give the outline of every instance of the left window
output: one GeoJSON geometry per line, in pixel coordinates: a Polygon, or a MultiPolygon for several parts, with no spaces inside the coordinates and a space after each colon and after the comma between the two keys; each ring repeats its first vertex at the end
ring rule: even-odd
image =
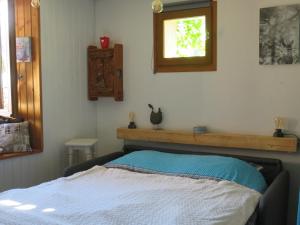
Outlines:
{"type": "MultiPolygon", "coordinates": [[[[0,118],[0,147],[0,160],[3,159],[42,152],[43,150],[43,134],[42,111],[41,86],[41,57],[40,34],[40,11],[39,7],[32,7],[31,0],[0,0],[1,7],[0,8],[1,53],[2,62],[0,81],[0,99],[2,104],[0,108],[0,116],[12,115],[14,118],[0,118]],[[30,40],[30,45],[25,49],[31,52],[31,56],[30,60],[16,60],[16,37],[19,40],[30,40]],[[7,140],[18,141],[22,141],[22,143],[6,143],[7,140]]],[[[24,49],[19,46],[18,55],[24,49]]]]}
{"type": "Polygon", "coordinates": [[[10,40],[9,17],[10,9],[8,0],[0,0],[0,115],[5,116],[10,116],[13,114],[12,99],[12,94],[11,67],[10,40]]]}

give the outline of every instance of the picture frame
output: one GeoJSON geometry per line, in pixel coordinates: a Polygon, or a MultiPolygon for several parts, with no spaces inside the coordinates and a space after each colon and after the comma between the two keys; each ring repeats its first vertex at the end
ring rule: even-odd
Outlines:
{"type": "Polygon", "coordinates": [[[17,37],[16,40],[16,57],[17,63],[28,63],[32,62],[32,42],[31,37],[17,37]]]}
{"type": "Polygon", "coordinates": [[[265,8],[260,9],[260,25],[259,48],[259,63],[262,65],[269,65],[292,64],[296,64],[300,63],[300,4],[295,4],[293,5],[287,5],[265,8]]]}

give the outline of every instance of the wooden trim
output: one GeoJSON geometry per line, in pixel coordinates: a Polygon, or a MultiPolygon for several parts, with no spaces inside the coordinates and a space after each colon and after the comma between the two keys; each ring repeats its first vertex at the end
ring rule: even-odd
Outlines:
{"type": "Polygon", "coordinates": [[[217,3],[216,1],[212,1],[211,4],[212,4],[211,9],[212,21],[211,26],[211,37],[212,37],[211,41],[212,41],[211,50],[212,56],[211,54],[212,59],[211,63],[209,66],[208,72],[209,71],[216,71],[217,69],[217,3]]]}
{"type": "Polygon", "coordinates": [[[19,157],[28,156],[40,153],[43,151],[39,150],[32,150],[32,152],[27,152],[11,153],[1,153],[0,156],[0,160],[3,160],[12,158],[19,157]]]}
{"type": "Polygon", "coordinates": [[[154,73],[161,72],[185,72],[208,71],[217,71],[217,2],[212,2],[210,7],[206,7],[202,8],[185,10],[171,12],[167,12],[158,14],[153,14],[153,21],[154,63],[154,73]],[[177,58],[167,59],[163,57],[164,47],[163,28],[164,20],[178,18],[190,17],[196,15],[206,15],[207,21],[207,29],[210,34],[210,38],[206,44],[207,52],[207,56],[203,57],[177,58]]]}
{"type": "Polygon", "coordinates": [[[155,13],[153,13],[153,73],[155,74],[160,71],[157,71],[158,67],[158,61],[157,63],[158,53],[158,43],[157,39],[158,33],[157,29],[158,23],[158,19],[155,13]]]}
{"type": "Polygon", "coordinates": [[[15,22],[15,1],[8,1],[9,15],[9,28],[10,54],[10,63],[11,83],[11,92],[12,112],[12,116],[15,117],[18,115],[18,103],[17,82],[17,77],[16,56],[16,43],[15,22]]]}
{"type": "MultiPolygon", "coordinates": [[[[34,106],[31,113],[34,113],[34,120],[33,127],[34,133],[32,136],[32,144],[33,142],[32,148],[37,149],[43,150],[43,125],[42,102],[42,84],[41,61],[41,46],[40,23],[40,8],[35,8],[31,7],[32,32],[33,42],[33,60],[32,64],[33,76],[33,97],[32,101],[34,106]]],[[[29,3],[32,0],[27,0],[29,5],[29,3]]]]}
{"type": "Polygon", "coordinates": [[[188,65],[182,66],[178,65],[172,66],[161,66],[163,65],[156,67],[154,71],[156,71],[153,73],[160,73],[177,72],[201,72],[208,71],[206,72],[216,71],[216,67],[213,65],[188,65]]]}
{"type": "Polygon", "coordinates": [[[187,131],[167,130],[139,129],[117,128],[117,137],[121,139],[143,141],[162,142],[166,143],[185,144],[208,146],[219,147],[233,148],[246,149],[251,149],[263,151],[270,151],[293,152],[297,152],[297,138],[292,137],[278,138],[270,136],[254,135],[233,134],[227,133],[217,133],[195,134],[187,131]]]}

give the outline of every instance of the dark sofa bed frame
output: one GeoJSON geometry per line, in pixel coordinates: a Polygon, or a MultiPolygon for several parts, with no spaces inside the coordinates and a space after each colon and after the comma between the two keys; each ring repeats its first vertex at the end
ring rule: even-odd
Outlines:
{"type": "Polygon", "coordinates": [[[208,155],[220,155],[238,158],[245,161],[263,166],[262,174],[265,178],[269,186],[261,198],[254,216],[255,220],[254,225],[286,225],[287,217],[289,182],[289,175],[287,171],[283,169],[281,161],[277,159],[272,159],[252,157],[228,154],[217,154],[206,152],[185,151],[173,148],[162,148],[147,146],[125,145],[123,148],[123,152],[117,152],[101,157],[97,158],[69,168],[65,171],[64,176],[69,176],[75,173],[89,169],[96,165],[101,165],[134,151],[145,150],[154,150],[165,152],[183,154],[208,155]]]}

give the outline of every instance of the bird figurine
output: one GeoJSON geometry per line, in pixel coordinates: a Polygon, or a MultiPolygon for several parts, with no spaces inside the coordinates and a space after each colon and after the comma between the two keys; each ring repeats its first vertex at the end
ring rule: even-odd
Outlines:
{"type": "Polygon", "coordinates": [[[160,108],[158,108],[158,112],[154,112],[154,107],[150,104],[148,104],[149,108],[152,110],[150,116],[150,121],[153,125],[153,129],[162,129],[159,126],[159,125],[162,121],[162,112],[160,108]]]}

